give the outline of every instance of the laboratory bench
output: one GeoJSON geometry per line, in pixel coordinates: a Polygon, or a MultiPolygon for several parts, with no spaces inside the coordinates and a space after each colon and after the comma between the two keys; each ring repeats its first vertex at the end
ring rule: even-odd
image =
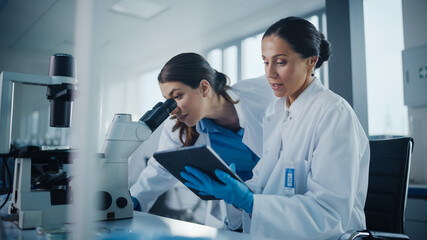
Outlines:
{"type": "MultiPolygon", "coordinates": [[[[215,239],[252,240],[259,239],[259,237],[251,236],[247,234],[218,229],[203,225],[162,217],[155,215],[134,211],[133,218],[117,220],[101,221],[95,223],[93,239],[97,240],[128,239],[140,240],[144,239],[163,240],[208,240],[215,239]]],[[[66,228],[67,234],[61,233],[51,233],[39,234],[35,229],[31,230],[20,230],[15,223],[2,221],[3,227],[7,240],[12,239],[26,240],[59,239],[73,239],[73,224],[66,224],[66,228]]],[[[2,238],[0,231],[0,239],[2,238]]]]}
{"type": "MultiPolygon", "coordinates": [[[[246,234],[218,229],[203,225],[162,217],[156,215],[134,211],[133,218],[118,220],[103,221],[95,222],[93,237],[92,239],[99,240],[126,239],[126,240],[133,239],[138,240],[142,239],[165,240],[200,240],[223,239],[250,240],[259,239],[259,237],[251,236],[246,234]]],[[[405,233],[409,236],[411,240],[419,240],[424,239],[427,234],[427,185],[410,185],[408,189],[408,197],[406,209],[405,233]]],[[[31,230],[20,230],[15,223],[2,221],[0,228],[0,239],[2,239],[3,229],[7,240],[12,239],[26,240],[57,239],[73,239],[73,224],[66,224],[66,234],[62,233],[51,233],[39,234],[35,229],[31,230]]],[[[2,208],[2,212],[6,211],[2,208]]]]}

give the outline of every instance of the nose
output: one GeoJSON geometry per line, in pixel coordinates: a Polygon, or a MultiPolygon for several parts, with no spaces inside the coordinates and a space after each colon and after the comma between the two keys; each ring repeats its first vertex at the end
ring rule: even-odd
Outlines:
{"type": "Polygon", "coordinates": [[[265,65],[265,70],[267,77],[272,78],[276,77],[277,75],[277,73],[275,69],[273,64],[268,64],[270,65],[265,65]]]}

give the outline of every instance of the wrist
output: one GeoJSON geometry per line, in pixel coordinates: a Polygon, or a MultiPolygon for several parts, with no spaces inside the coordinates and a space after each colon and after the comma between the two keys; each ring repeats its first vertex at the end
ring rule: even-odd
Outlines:
{"type": "Polygon", "coordinates": [[[248,213],[248,214],[252,214],[254,198],[253,199],[253,194],[252,192],[248,192],[248,195],[247,193],[246,198],[241,209],[248,213]]]}

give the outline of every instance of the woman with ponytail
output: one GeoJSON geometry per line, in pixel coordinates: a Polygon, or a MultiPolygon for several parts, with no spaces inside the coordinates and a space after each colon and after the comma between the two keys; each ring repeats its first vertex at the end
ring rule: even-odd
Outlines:
{"type": "Polygon", "coordinates": [[[186,185],[206,194],[222,199],[227,203],[228,217],[228,226],[233,229],[243,226],[243,231],[262,238],[283,239],[338,239],[347,232],[365,228],[364,206],[367,193],[370,149],[368,139],[351,106],[342,98],[324,87],[319,79],[314,76],[314,71],[330,58],[331,52],[330,44],[324,37],[309,21],[295,17],[288,17],[275,23],[267,29],[262,40],[262,59],[264,60],[266,76],[275,96],[279,98],[272,106],[271,111],[264,119],[263,131],[264,135],[263,155],[253,170],[253,178],[242,184],[220,170],[215,171],[221,183],[214,181],[195,168],[188,167],[180,174],[188,181],[186,185]]]}
{"type": "MultiPolygon", "coordinates": [[[[240,81],[232,86],[227,85],[228,77],[224,74],[213,69],[203,57],[195,53],[182,53],[169,60],[162,69],[158,77],[158,81],[162,94],[166,98],[174,98],[178,105],[171,113],[171,120],[166,121],[160,137],[158,151],[196,145],[209,145],[228,164],[234,163],[237,169],[236,173],[245,180],[252,178],[252,170],[262,154],[262,119],[269,104],[276,100],[265,76],[257,78],[240,81]]],[[[158,196],[170,189],[179,181],[160,165],[155,159],[151,158],[137,181],[130,189],[134,202],[135,210],[148,211],[158,196]]],[[[198,221],[212,226],[222,227],[226,215],[225,204],[218,201],[203,202],[206,212],[203,221],[198,221]]],[[[190,193],[193,198],[197,198],[194,194],[190,193]]]]}

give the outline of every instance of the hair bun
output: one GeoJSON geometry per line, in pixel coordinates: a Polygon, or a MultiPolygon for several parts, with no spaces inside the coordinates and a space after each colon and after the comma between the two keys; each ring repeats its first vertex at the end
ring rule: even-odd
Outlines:
{"type": "Polygon", "coordinates": [[[319,59],[316,65],[316,68],[318,68],[322,66],[323,62],[328,61],[330,57],[332,54],[332,50],[330,42],[328,42],[325,38],[323,33],[320,33],[321,41],[320,40],[319,55],[319,59]]]}

